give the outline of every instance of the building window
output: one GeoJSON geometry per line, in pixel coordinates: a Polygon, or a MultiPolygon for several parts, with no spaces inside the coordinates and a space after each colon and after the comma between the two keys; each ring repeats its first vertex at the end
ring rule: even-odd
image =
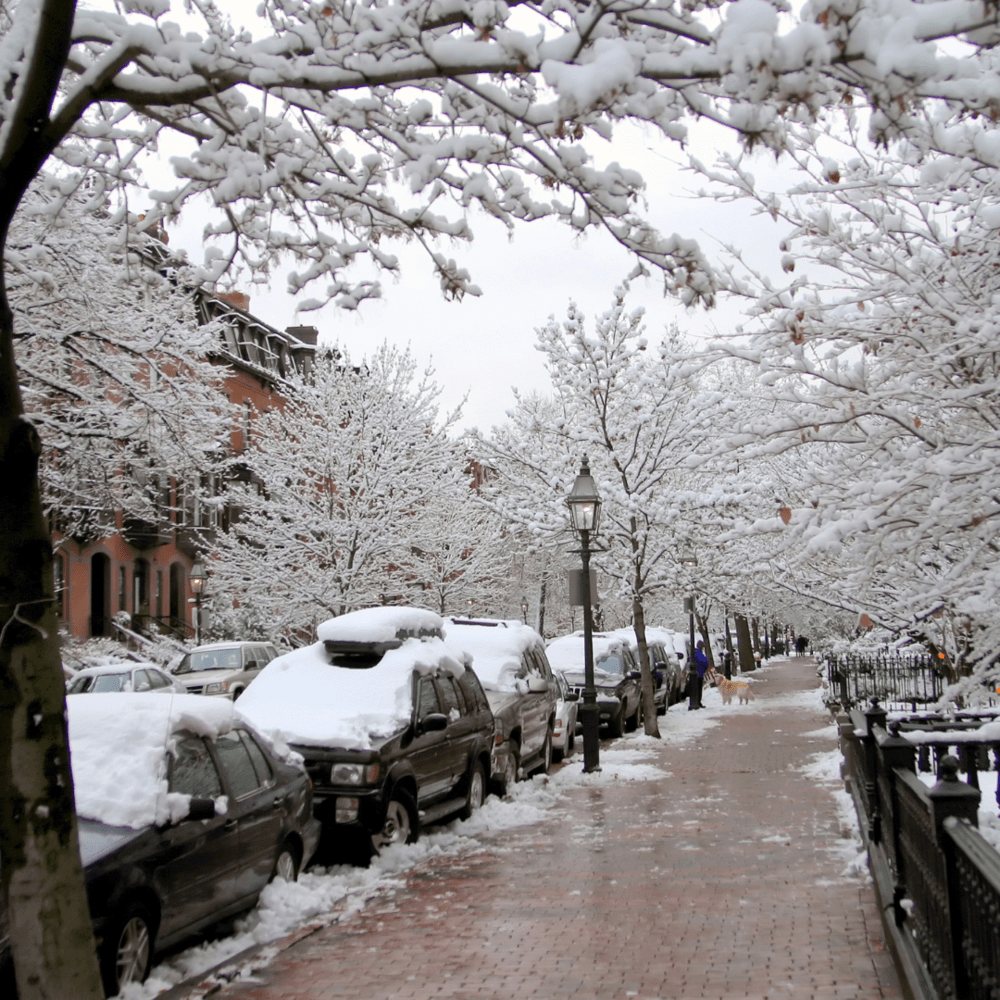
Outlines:
{"type": "Polygon", "coordinates": [[[126,583],[126,570],[124,566],[120,566],[118,570],[118,611],[126,611],[127,592],[126,583]]]}
{"type": "Polygon", "coordinates": [[[163,618],[163,573],[162,569],[157,569],[155,579],[155,614],[157,619],[163,618]]]}
{"type": "Polygon", "coordinates": [[[250,401],[245,401],[243,405],[242,422],[241,433],[242,431],[242,449],[245,450],[249,448],[250,444],[250,433],[252,413],[252,405],[250,401]]]}

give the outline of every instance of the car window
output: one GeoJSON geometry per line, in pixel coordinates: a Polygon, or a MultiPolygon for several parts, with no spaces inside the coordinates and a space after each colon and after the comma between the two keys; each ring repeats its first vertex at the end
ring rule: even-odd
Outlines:
{"type": "Polygon", "coordinates": [[[171,763],[169,785],[170,791],[200,798],[216,798],[222,794],[221,784],[215,764],[203,740],[196,737],[187,737],[178,741],[171,763]]]}
{"type": "Polygon", "coordinates": [[[96,693],[117,692],[131,690],[131,678],[129,673],[115,673],[113,674],[102,674],[95,676],[91,692],[96,693]]]}
{"type": "Polygon", "coordinates": [[[269,662],[270,658],[266,647],[262,645],[253,646],[253,657],[256,661],[258,670],[262,668],[269,662]]]}
{"type": "Polygon", "coordinates": [[[149,673],[144,669],[136,669],[133,673],[132,679],[133,691],[151,690],[152,686],[149,673]]]}
{"type": "Polygon", "coordinates": [[[84,693],[89,690],[93,683],[93,676],[87,675],[85,676],[79,676],[73,679],[67,689],[68,693],[84,693]]]}
{"type": "Polygon", "coordinates": [[[422,719],[431,714],[440,713],[441,709],[436,689],[430,677],[421,678],[419,683],[418,710],[417,716],[418,720],[422,719]]]}
{"type": "Polygon", "coordinates": [[[149,670],[147,673],[152,689],[157,689],[171,686],[170,681],[165,675],[158,671],[149,670]]]}
{"type": "Polygon", "coordinates": [[[259,788],[261,784],[246,745],[240,738],[238,731],[233,730],[216,738],[215,745],[220,764],[234,796],[238,799],[250,794],[259,788]]]}
{"type": "Polygon", "coordinates": [[[600,669],[608,673],[619,675],[624,673],[621,655],[617,653],[609,653],[597,660],[596,666],[600,669]]]}
{"type": "Polygon", "coordinates": [[[443,712],[448,716],[450,721],[456,721],[463,713],[458,697],[458,693],[450,675],[440,675],[438,681],[439,693],[443,712]]]}
{"type": "Polygon", "coordinates": [[[464,695],[470,711],[480,712],[488,710],[488,703],[478,678],[472,670],[467,668],[458,679],[458,684],[464,695]]]}
{"type": "Polygon", "coordinates": [[[238,730],[239,734],[245,745],[253,763],[260,784],[267,784],[272,778],[271,768],[264,753],[250,733],[244,730],[238,730]]]}
{"type": "Polygon", "coordinates": [[[272,645],[268,644],[264,646],[267,662],[275,658],[279,655],[276,648],[272,645]]]}

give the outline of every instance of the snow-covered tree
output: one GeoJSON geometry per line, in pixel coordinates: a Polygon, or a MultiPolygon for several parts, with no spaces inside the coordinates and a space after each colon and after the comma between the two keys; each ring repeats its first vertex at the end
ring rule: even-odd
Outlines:
{"type": "Polygon", "coordinates": [[[87,211],[79,194],[67,213],[52,215],[52,207],[62,201],[58,179],[45,175],[29,190],[7,240],[13,254],[5,280],[17,327],[15,347],[26,412],[43,437],[42,489],[45,512],[62,533],[78,538],[98,538],[114,528],[114,512],[154,523],[167,519],[171,480],[193,482],[217,468],[229,430],[228,404],[219,388],[224,369],[206,359],[218,331],[214,325],[198,323],[193,290],[181,288],[161,243],[146,237],[126,245],[127,228],[112,224],[105,211],[87,211]]]}
{"type": "Polygon", "coordinates": [[[973,670],[975,684],[1000,653],[995,521],[1000,514],[998,368],[996,348],[1000,294],[1000,190],[990,157],[967,150],[961,158],[903,146],[892,152],[874,150],[848,124],[838,133],[802,135],[793,156],[803,170],[801,182],[789,193],[761,192],[743,163],[731,159],[725,170],[709,172],[790,224],[782,263],[791,276],[785,288],[747,276],[740,290],[752,298],[755,317],[738,341],[719,347],[757,365],[773,412],[744,428],[744,455],[786,453],[797,472],[798,503],[790,505],[788,524],[770,523],[772,551],[802,589],[831,606],[868,615],[875,623],[918,636],[944,650],[960,674],[973,670]]]}
{"type": "MultiPolygon", "coordinates": [[[[0,247],[10,258],[7,236],[22,198],[45,163],[63,179],[66,201],[86,178],[95,204],[112,194],[117,218],[151,229],[201,195],[209,195],[220,212],[208,228],[224,243],[208,259],[201,277],[215,280],[236,260],[260,271],[283,255],[295,259],[292,288],[319,287],[312,304],[333,300],[349,308],[378,292],[377,270],[397,268],[392,240],[416,240],[424,246],[447,295],[476,292],[470,276],[432,243],[436,236],[466,239],[473,206],[508,226],[548,215],[576,231],[603,228],[686,302],[713,301],[718,280],[693,241],[656,233],[639,212],[642,178],[617,162],[596,162],[583,140],[609,138],[615,122],[630,118],[649,123],[671,141],[685,138],[685,117],[718,121],[751,143],[783,149],[788,124],[866,92],[880,111],[873,120],[878,134],[913,136],[960,153],[992,130],[995,29],[1000,13],[989,1],[917,3],[904,0],[814,0],[782,24],[783,1],[739,0],[719,11],[714,0],[677,5],[670,0],[613,0],[607,3],[395,0],[349,4],[264,0],[251,27],[236,26],[211,3],[191,3],[171,22],[169,0],[140,0],[105,10],[77,6],[76,0],[11,0],[0,7],[0,247]],[[181,184],[158,194],[141,224],[128,210],[131,189],[142,183],[144,155],[156,153],[172,134],[189,145],[171,160],[181,184]],[[958,38],[970,56],[961,60],[938,44],[944,38],[958,38]],[[930,102],[939,110],[925,123],[918,112],[930,102]],[[366,262],[374,269],[355,278],[351,265],[366,262]]],[[[0,552],[0,601],[6,614],[0,669],[12,672],[20,703],[0,709],[0,746],[13,748],[26,705],[43,718],[43,737],[30,746],[16,777],[0,762],[0,842],[5,856],[2,879],[16,930],[15,963],[22,1000],[44,994],[98,997],[97,973],[84,957],[91,937],[76,855],[52,589],[52,554],[37,485],[39,434],[24,415],[12,346],[14,322],[5,290],[0,285],[0,511],[7,529],[0,552]],[[24,801],[68,818],[65,824],[14,822],[24,801]],[[45,754],[63,761],[55,788],[45,784],[45,754]],[[66,858],[46,874],[41,858],[66,858]]]]}
{"type": "Polygon", "coordinates": [[[424,573],[429,553],[447,553],[445,546],[460,541],[440,512],[439,501],[470,491],[462,454],[447,434],[459,414],[438,418],[438,390],[430,371],[420,372],[410,352],[384,345],[359,364],[336,351],[322,353],[308,373],[291,376],[280,386],[284,404],[255,418],[250,447],[238,457],[250,481],[232,483],[229,499],[239,513],[227,533],[220,533],[210,557],[213,580],[213,618],[220,623],[235,615],[268,624],[272,633],[312,641],[317,622],[356,609],[381,604],[418,602],[430,580],[424,573]]]}

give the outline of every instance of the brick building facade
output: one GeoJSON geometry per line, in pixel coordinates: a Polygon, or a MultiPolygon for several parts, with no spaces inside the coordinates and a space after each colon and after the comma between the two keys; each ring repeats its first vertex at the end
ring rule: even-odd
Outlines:
{"type": "MultiPolygon", "coordinates": [[[[227,510],[219,505],[203,503],[201,497],[221,492],[221,484],[202,480],[200,492],[188,491],[177,481],[164,484],[160,498],[160,518],[154,523],[110,511],[105,513],[106,536],[94,539],[73,539],[54,531],[57,608],[68,634],[78,639],[114,634],[113,617],[120,612],[129,614],[132,627],[141,632],[156,628],[189,639],[194,633],[189,574],[203,539],[226,527],[227,510]]],[[[201,296],[197,305],[202,321],[221,321],[222,333],[211,359],[220,365],[219,391],[228,397],[234,416],[231,434],[232,453],[240,454],[249,443],[254,415],[281,403],[276,387],[281,376],[310,370],[318,335],[314,327],[291,327],[282,332],[255,318],[249,311],[249,297],[240,293],[201,296]]]]}

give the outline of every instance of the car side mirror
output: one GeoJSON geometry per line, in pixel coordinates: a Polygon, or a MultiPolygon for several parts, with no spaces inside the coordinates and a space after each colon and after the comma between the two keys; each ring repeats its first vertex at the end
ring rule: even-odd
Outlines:
{"type": "Polygon", "coordinates": [[[430,713],[419,720],[418,727],[419,731],[426,732],[442,731],[446,729],[449,721],[447,716],[442,713],[430,713]]]}
{"type": "Polygon", "coordinates": [[[667,665],[665,662],[657,661],[653,663],[654,669],[666,669],[667,665]]]}
{"type": "Polygon", "coordinates": [[[260,669],[258,661],[254,660],[248,660],[244,667],[244,670],[249,670],[260,669]]]}
{"type": "Polygon", "coordinates": [[[206,798],[198,798],[192,797],[189,804],[189,809],[185,820],[205,820],[214,818],[216,814],[216,807],[214,799],[206,798]]]}
{"type": "Polygon", "coordinates": [[[529,693],[545,693],[549,691],[549,684],[546,679],[537,677],[529,677],[527,680],[527,689],[529,693]]]}
{"type": "Polygon", "coordinates": [[[579,697],[578,693],[574,691],[569,691],[565,696],[564,700],[568,702],[573,702],[578,701],[579,697]]]}
{"type": "Polygon", "coordinates": [[[677,652],[676,655],[678,659],[679,660],[683,660],[685,655],[681,652],[677,652]]]}
{"type": "Polygon", "coordinates": [[[641,671],[633,670],[627,674],[628,679],[633,680],[641,679],[641,671]]]}

